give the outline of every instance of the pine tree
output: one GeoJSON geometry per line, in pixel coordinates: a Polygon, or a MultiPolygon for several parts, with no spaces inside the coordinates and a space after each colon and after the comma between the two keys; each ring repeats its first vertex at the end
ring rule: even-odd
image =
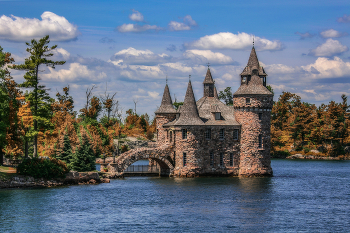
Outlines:
{"type": "Polygon", "coordinates": [[[94,153],[91,147],[88,139],[86,134],[82,134],[82,142],[79,149],[74,153],[70,163],[68,167],[72,170],[81,172],[84,171],[90,171],[95,170],[95,160],[94,153]]]}
{"type": "Polygon", "coordinates": [[[68,166],[72,158],[72,149],[71,144],[69,138],[67,134],[64,135],[63,143],[63,147],[61,152],[57,157],[57,159],[64,161],[67,165],[68,166]]]}

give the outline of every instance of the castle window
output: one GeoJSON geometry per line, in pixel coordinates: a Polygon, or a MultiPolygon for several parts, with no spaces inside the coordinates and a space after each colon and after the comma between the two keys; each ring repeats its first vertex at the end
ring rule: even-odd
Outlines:
{"type": "Polygon", "coordinates": [[[258,148],[262,148],[263,144],[262,143],[262,134],[259,134],[258,139],[258,148]]]}
{"type": "Polygon", "coordinates": [[[246,77],[242,77],[242,83],[245,83],[247,79],[246,77]]]}
{"type": "Polygon", "coordinates": [[[170,138],[169,139],[171,144],[172,140],[172,131],[170,131],[170,138]]]}
{"type": "Polygon", "coordinates": [[[211,138],[211,129],[206,129],[205,134],[205,139],[210,140],[211,138]]]}
{"type": "Polygon", "coordinates": [[[234,165],[234,159],[233,161],[234,158],[233,153],[230,153],[230,166],[233,167],[234,165]]]}
{"type": "Polygon", "coordinates": [[[221,118],[221,113],[220,112],[216,112],[215,115],[215,120],[220,120],[221,118]]]}
{"type": "Polygon", "coordinates": [[[224,129],[220,129],[219,134],[219,138],[220,140],[224,140],[225,129],[224,131],[224,129]]]}
{"type": "Polygon", "coordinates": [[[246,104],[250,104],[251,103],[250,98],[246,98],[246,104]]]}
{"type": "Polygon", "coordinates": [[[263,86],[267,87],[266,86],[266,77],[263,77],[263,86]]]}
{"type": "Polygon", "coordinates": [[[183,166],[186,166],[187,164],[187,156],[185,152],[183,152],[183,166]]]}
{"type": "Polygon", "coordinates": [[[233,132],[233,140],[238,140],[239,138],[239,130],[238,129],[234,129],[233,132]]]}
{"type": "Polygon", "coordinates": [[[262,113],[259,113],[259,120],[262,120],[262,113]]]}
{"type": "Polygon", "coordinates": [[[224,162],[223,164],[223,153],[220,153],[220,166],[223,166],[224,162]]]}
{"type": "Polygon", "coordinates": [[[187,129],[182,129],[182,139],[187,139],[187,129]]]}
{"type": "Polygon", "coordinates": [[[212,151],[210,153],[210,166],[213,167],[214,165],[214,155],[212,151]]]}

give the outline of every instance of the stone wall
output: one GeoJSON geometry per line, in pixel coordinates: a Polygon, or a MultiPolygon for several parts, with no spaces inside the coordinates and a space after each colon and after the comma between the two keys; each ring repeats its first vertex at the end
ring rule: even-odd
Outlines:
{"type": "Polygon", "coordinates": [[[165,145],[163,144],[167,143],[167,132],[163,127],[163,125],[174,120],[176,116],[175,114],[156,114],[156,120],[157,138],[157,145],[160,146],[165,145]]]}

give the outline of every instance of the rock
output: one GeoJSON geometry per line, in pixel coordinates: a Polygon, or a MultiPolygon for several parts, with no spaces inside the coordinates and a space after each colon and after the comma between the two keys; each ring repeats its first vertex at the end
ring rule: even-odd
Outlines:
{"type": "Polygon", "coordinates": [[[102,181],[100,182],[105,183],[110,183],[110,179],[106,178],[104,178],[100,180],[102,181]]]}
{"type": "Polygon", "coordinates": [[[350,146],[345,146],[344,149],[345,153],[349,154],[350,152],[350,146]]]}
{"type": "Polygon", "coordinates": [[[312,149],[314,150],[310,150],[310,152],[317,154],[321,152],[318,150],[312,149]]]}

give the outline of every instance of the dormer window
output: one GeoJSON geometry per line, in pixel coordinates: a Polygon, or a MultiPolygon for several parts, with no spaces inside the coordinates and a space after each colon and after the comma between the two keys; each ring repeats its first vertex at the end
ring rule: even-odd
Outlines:
{"type": "Polygon", "coordinates": [[[247,79],[247,77],[242,77],[242,83],[246,83],[247,79]]]}
{"type": "Polygon", "coordinates": [[[220,120],[221,118],[221,113],[220,112],[216,112],[215,115],[215,120],[220,120]]]}

